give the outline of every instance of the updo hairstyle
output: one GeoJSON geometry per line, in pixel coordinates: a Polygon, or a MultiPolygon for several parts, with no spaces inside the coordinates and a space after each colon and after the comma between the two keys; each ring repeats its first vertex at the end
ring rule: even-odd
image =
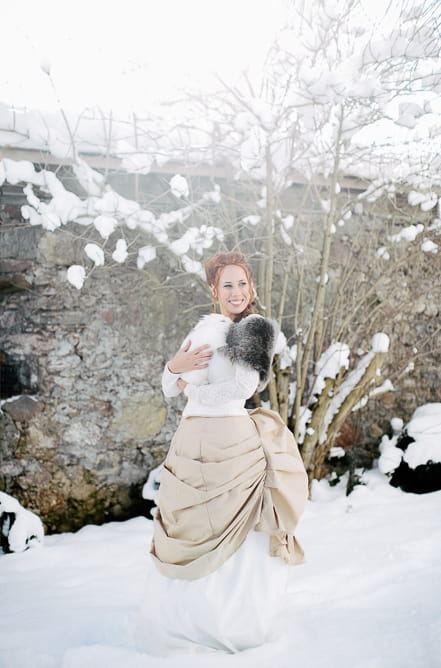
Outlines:
{"type": "Polygon", "coordinates": [[[236,316],[235,320],[238,321],[247,316],[253,313],[257,313],[251,268],[245,255],[239,252],[226,252],[224,253],[218,253],[205,261],[205,265],[206,280],[212,291],[213,309],[216,313],[216,301],[214,291],[217,290],[221,272],[223,268],[229,265],[235,265],[240,267],[244,270],[252,292],[251,300],[244,311],[236,316]]]}

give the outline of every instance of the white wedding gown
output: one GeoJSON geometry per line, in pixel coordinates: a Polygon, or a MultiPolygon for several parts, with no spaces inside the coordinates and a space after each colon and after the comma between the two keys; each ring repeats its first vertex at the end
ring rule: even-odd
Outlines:
{"type": "Polygon", "coordinates": [[[165,577],[157,571],[153,564],[149,571],[144,601],[138,619],[136,635],[136,645],[139,650],[154,655],[165,656],[172,653],[215,651],[236,652],[261,645],[270,639],[275,630],[274,623],[278,612],[283,605],[290,566],[279,558],[270,556],[268,547],[269,537],[264,533],[251,531],[242,546],[218,569],[205,577],[195,580],[176,579],[165,577]]]}

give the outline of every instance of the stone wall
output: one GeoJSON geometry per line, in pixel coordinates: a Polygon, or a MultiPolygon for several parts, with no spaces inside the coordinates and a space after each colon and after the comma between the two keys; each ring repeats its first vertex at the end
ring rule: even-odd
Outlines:
{"type": "MultiPolygon", "coordinates": [[[[167,288],[167,276],[174,273],[164,259],[142,273],[132,267],[100,268],[93,271],[82,291],[78,291],[65,280],[67,266],[84,258],[78,256],[84,244],[71,230],[54,234],[22,225],[14,228],[0,228],[2,290],[1,337],[2,398],[9,397],[0,416],[0,488],[20,499],[23,504],[40,513],[49,531],[73,530],[87,523],[128,517],[148,509],[139,492],[150,469],[162,461],[176,425],[176,410],[169,414],[160,389],[160,377],[164,363],[181,342],[182,331],[188,329],[178,291],[167,288]]],[[[199,290],[201,304],[206,300],[201,289],[185,276],[179,281],[187,295],[199,290]]],[[[187,318],[193,321],[196,315],[190,311],[187,318]]]]}
{"type": "MultiPolygon", "coordinates": [[[[81,292],[66,282],[66,268],[74,263],[84,263],[84,228],[69,226],[53,234],[21,223],[13,217],[0,227],[0,368],[2,372],[1,399],[6,399],[0,417],[0,488],[18,498],[23,504],[41,515],[48,531],[74,530],[87,523],[126,518],[149,510],[140,493],[150,469],[162,461],[176,426],[183,399],[167,406],[159,389],[163,363],[173,354],[198,316],[211,308],[208,294],[200,280],[183,273],[168,255],[161,256],[140,272],[133,261],[121,266],[99,268],[92,270],[81,292]]],[[[392,375],[396,391],[387,393],[354,415],[346,446],[357,444],[372,459],[379,439],[394,415],[407,420],[418,405],[431,401],[441,401],[439,370],[441,363],[441,336],[433,336],[439,326],[441,257],[425,255],[416,262],[403,263],[401,271],[379,281],[371,311],[383,314],[392,342],[385,375],[392,375]],[[410,351],[415,359],[415,370],[405,373],[410,351]],[[412,352],[417,340],[423,344],[416,354],[412,352]],[[398,285],[401,298],[391,298],[398,285]]],[[[334,244],[332,271],[339,278],[346,263],[356,262],[363,273],[363,242],[346,246],[344,236],[334,244]]],[[[285,264],[279,257],[279,274],[274,290],[282,283],[285,264]]],[[[130,242],[134,257],[142,241],[133,234],[130,242]]],[[[314,263],[317,251],[312,247],[308,250],[314,263]]],[[[286,321],[286,334],[293,325],[290,318],[286,321]]],[[[352,297],[357,300],[362,282],[352,297]]],[[[363,227],[363,235],[373,231],[363,227]]]]}

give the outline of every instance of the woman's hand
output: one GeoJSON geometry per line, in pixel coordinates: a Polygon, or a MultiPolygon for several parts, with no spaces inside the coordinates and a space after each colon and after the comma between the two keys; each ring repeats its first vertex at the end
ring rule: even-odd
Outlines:
{"type": "Polygon", "coordinates": [[[201,369],[207,367],[209,361],[213,354],[210,348],[209,344],[205,344],[190,351],[191,341],[189,340],[185,346],[179,350],[175,356],[167,364],[169,371],[176,374],[182,373],[188,371],[201,369]]]}
{"type": "Polygon", "coordinates": [[[176,382],[177,385],[180,390],[180,391],[184,391],[185,387],[189,384],[184,380],[185,379],[179,378],[176,382]]]}

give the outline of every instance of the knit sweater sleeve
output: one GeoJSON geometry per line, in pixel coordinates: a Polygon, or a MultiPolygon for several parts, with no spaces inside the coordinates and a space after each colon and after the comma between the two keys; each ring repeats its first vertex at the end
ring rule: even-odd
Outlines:
{"type": "Polygon", "coordinates": [[[171,372],[166,363],[162,376],[162,387],[163,393],[165,397],[170,398],[175,397],[179,395],[180,391],[176,383],[180,376],[180,374],[175,374],[171,372]]]}
{"type": "Polygon", "coordinates": [[[191,384],[186,385],[184,392],[188,399],[194,401],[203,406],[217,406],[235,400],[245,400],[252,396],[256,390],[259,382],[259,373],[252,368],[237,364],[235,367],[235,372],[232,378],[222,382],[207,384],[198,386],[191,384]]]}

